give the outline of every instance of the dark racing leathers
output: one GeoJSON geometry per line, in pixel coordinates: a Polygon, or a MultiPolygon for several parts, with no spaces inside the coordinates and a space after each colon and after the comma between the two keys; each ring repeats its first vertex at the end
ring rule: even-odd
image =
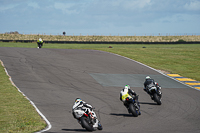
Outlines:
{"type": "MultiPolygon", "coordinates": [[[[158,89],[156,90],[160,90],[162,88],[157,84],[159,83],[155,83],[153,79],[146,79],[144,83],[144,91],[145,91],[152,97],[149,91],[148,90],[148,85],[152,84],[156,86],[155,87],[158,89]]],[[[160,96],[162,96],[161,94],[160,96]]]]}

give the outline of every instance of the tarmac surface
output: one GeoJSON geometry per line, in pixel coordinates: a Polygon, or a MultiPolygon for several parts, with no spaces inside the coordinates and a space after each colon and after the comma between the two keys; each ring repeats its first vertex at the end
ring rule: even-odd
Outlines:
{"type": "Polygon", "coordinates": [[[95,111],[103,127],[103,131],[96,131],[94,132],[109,133],[148,133],[167,133],[171,132],[176,133],[200,133],[200,91],[196,90],[178,82],[146,66],[129,59],[106,52],[91,50],[54,49],[20,48],[12,48],[0,47],[0,60],[2,60],[9,74],[16,85],[30,100],[34,102],[37,107],[48,120],[51,124],[52,128],[45,132],[53,133],[86,132],[73,117],[71,112],[74,100],[78,97],[95,107],[95,111]],[[137,117],[133,117],[129,115],[127,110],[123,105],[119,98],[120,90],[128,83],[134,91],[139,95],[139,99],[141,106],[141,115],[137,117]],[[156,80],[162,87],[162,91],[163,95],[162,100],[162,105],[156,105],[156,103],[150,99],[149,95],[143,91],[144,78],[148,75],[156,80]]]}

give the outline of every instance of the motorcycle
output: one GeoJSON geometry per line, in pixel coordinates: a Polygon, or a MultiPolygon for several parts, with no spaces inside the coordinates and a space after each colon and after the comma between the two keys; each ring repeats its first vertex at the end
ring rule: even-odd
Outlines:
{"type": "Polygon", "coordinates": [[[42,43],[38,43],[38,48],[42,48],[43,44],[42,43]]]}
{"type": "Polygon", "coordinates": [[[103,128],[100,122],[100,120],[99,122],[95,113],[92,109],[84,107],[81,108],[77,109],[78,110],[74,110],[75,115],[76,113],[76,118],[78,118],[79,124],[81,124],[82,127],[89,131],[95,131],[96,129],[95,127],[94,129],[94,126],[97,122],[98,120],[98,126],[97,128],[98,130],[102,130],[103,128]]]}
{"type": "Polygon", "coordinates": [[[161,105],[162,104],[161,99],[162,96],[161,87],[159,87],[157,88],[153,83],[147,86],[148,92],[150,95],[152,99],[153,100],[159,105],[161,105]]]}
{"type": "Polygon", "coordinates": [[[128,106],[127,107],[129,113],[132,113],[133,116],[136,117],[139,115],[141,115],[139,102],[134,98],[134,95],[133,98],[129,98],[127,97],[125,102],[126,102],[128,106]]]}

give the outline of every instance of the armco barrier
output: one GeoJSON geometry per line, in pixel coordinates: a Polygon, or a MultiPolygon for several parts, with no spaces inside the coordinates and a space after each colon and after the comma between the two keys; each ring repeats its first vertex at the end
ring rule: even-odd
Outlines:
{"type": "MultiPolygon", "coordinates": [[[[185,42],[187,41],[179,42],[181,41],[173,42],[133,42],[129,41],[125,42],[126,41],[121,42],[109,41],[44,41],[44,43],[54,43],[71,44],[75,43],[73,44],[200,44],[200,41],[195,41],[185,42]]],[[[38,42],[35,40],[0,40],[0,42],[16,42],[29,43],[38,42]]]]}
{"type": "Polygon", "coordinates": [[[18,42],[27,43],[38,42],[35,40],[0,40],[0,42],[18,42]]]}

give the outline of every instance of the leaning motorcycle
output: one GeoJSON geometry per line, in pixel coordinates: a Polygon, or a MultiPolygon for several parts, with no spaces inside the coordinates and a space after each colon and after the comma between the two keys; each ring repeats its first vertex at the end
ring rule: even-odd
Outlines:
{"type": "Polygon", "coordinates": [[[141,114],[140,111],[140,106],[137,100],[134,99],[136,98],[128,98],[128,97],[124,100],[127,100],[124,102],[127,102],[125,103],[129,105],[127,107],[129,108],[127,108],[129,112],[130,114],[131,112],[133,116],[136,117],[141,114]]]}
{"type": "Polygon", "coordinates": [[[162,104],[161,99],[162,96],[161,87],[159,87],[157,88],[153,83],[147,86],[148,92],[150,95],[152,99],[153,100],[159,105],[161,105],[162,104]]]}
{"type": "Polygon", "coordinates": [[[82,127],[89,131],[95,131],[96,129],[97,128],[94,128],[95,123],[98,121],[98,125],[97,129],[99,130],[102,130],[103,129],[101,123],[99,122],[95,113],[92,109],[84,107],[77,110],[74,110],[74,112],[78,118],[79,124],[81,124],[82,127]]]}

